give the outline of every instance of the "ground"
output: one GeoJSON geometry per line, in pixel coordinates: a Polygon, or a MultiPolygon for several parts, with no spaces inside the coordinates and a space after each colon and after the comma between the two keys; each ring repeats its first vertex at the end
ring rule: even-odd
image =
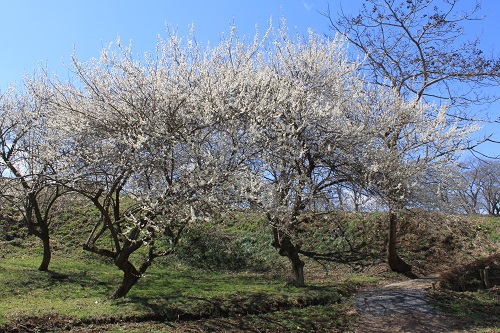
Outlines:
{"type": "Polygon", "coordinates": [[[427,333],[432,332],[437,333],[441,332],[454,333],[471,331],[464,329],[464,322],[454,317],[444,314],[432,305],[426,293],[426,290],[435,288],[438,282],[437,278],[433,277],[428,277],[390,284],[383,287],[360,292],[355,299],[356,306],[360,319],[351,332],[356,333],[378,332],[382,333],[386,332],[397,333],[427,333]]]}

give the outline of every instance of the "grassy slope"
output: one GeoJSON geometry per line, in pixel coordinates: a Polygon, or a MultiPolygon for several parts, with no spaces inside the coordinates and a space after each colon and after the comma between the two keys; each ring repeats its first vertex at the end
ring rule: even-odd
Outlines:
{"type": "MultiPolygon", "coordinates": [[[[54,328],[92,331],[91,323],[97,331],[138,331],[238,331],[250,329],[280,331],[344,331],[353,317],[347,296],[360,285],[402,278],[388,271],[384,263],[385,214],[337,214],[311,225],[306,225],[300,236],[305,254],[307,288],[297,289],[289,286],[282,276],[287,263],[269,245],[269,235],[265,225],[254,216],[238,216],[238,221],[230,220],[211,228],[190,231],[178,255],[153,266],[132,290],[127,299],[112,301],[107,299],[122,277],[111,264],[83,252],[80,245],[94,213],[83,208],[71,214],[67,213],[53,223],[53,244],[55,250],[51,269],[69,276],[68,280],[56,281],[46,273],[35,271],[41,256],[37,241],[32,238],[14,238],[0,243],[0,285],[5,287],[0,289],[0,325],[21,331],[54,328]],[[196,248],[189,247],[188,241],[196,242],[196,248]],[[165,324],[150,320],[168,320],[165,324]]],[[[400,235],[402,256],[414,265],[416,273],[422,275],[439,271],[455,263],[499,251],[500,219],[487,217],[468,218],[420,212],[410,212],[403,216],[400,235]]],[[[463,301],[454,296],[446,297],[436,297],[444,309],[454,309],[463,301]]],[[[484,305],[491,309],[496,296],[487,293],[479,296],[474,302],[476,309],[484,305]]],[[[476,321],[469,326],[481,326],[476,321]]]]}

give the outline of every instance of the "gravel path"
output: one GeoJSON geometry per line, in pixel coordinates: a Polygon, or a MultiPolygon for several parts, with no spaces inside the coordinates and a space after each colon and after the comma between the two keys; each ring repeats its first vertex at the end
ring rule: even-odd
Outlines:
{"type": "Polygon", "coordinates": [[[438,280],[434,278],[422,278],[388,285],[382,288],[359,293],[355,299],[357,308],[361,318],[358,326],[354,328],[353,332],[357,333],[376,332],[409,332],[414,333],[445,332],[467,332],[461,329],[460,323],[453,319],[441,313],[436,309],[432,305],[427,299],[424,290],[431,287],[438,280]]]}

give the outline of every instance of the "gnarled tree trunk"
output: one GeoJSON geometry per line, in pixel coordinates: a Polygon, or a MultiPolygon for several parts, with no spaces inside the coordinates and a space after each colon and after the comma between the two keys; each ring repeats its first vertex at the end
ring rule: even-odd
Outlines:
{"type": "Polygon", "coordinates": [[[294,285],[297,287],[301,287],[305,286],[304,275],[304,263],[300,258],[297,251],[294,246],[294,249],[292,250],[292,254],[288,257],[292,265],[292,271],[294,275],[294,285]]]}
{"type": "Polygon", "coordinates": [[[128,272],[124,272],[124,275],[121,283],[118,287],[110,297],[112,299],[122,298],[126,296],[131,289],[137,282],[140,278],[140,276],[133,274],[135,273],[128,272]]]}
{"type": "Polygon", "coordinates": [[[131,250],[131,248],[125,249],[116,257],[115,261],[115,265],[121,269],[124,273],[123,278],[121,283],[115,291],[110,298],[115,299],[125,297],[131,289],[139,280],[151,265],[153,260],[155,256],[153,252],[153,246],[149,251],[149,255],[147,259],[143,262],[138,270],[129,260],[130,253],[133,253],[138,247],[131,250]]]}
{"type": "Polygon", "coordinates": [[[304,262],[301,260],[298,252],[299,248],[293,244],[289,236],[287,235],[280,235],[279,231],[275,228],[273,228],[274,238],[273,245],[279,252],[280,256],[286,256],[289,260],[292,266],[292,271],[294,279],[294,285],[297,287],[301,287],[305,286],[304,275],[304,262]]]}
{"type": "Polygon", "coordinates": [[[142,276],[141,272],[136,269],[133,264],[126,260],[120,264],[115,262],[118,267],[123,271],[124,275],[121,283],[118,287],[110,297],[111,299],[115,299],[125,297],[131,289],[137,282],[142,276]]]}
{"type": "Polygon", "coordinates": [[[42,241],[43,249],[43,256],[42,261],[38,269],[40,271],[48,271],[49,266],[51,259],[50,236],[48,221],[48,212],[58,196],[55,196],[48,205],[45,217],[42,213],[36,195],[33,191],[28,194],[27,203],[25,207],[26,213],[26,222],[29,233],[34,235],[42,241]]]}

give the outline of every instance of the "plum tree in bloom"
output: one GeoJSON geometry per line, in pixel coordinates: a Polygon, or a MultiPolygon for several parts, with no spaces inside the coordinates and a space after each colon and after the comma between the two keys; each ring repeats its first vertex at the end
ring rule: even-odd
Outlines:
{"type": "MultiPolygon", "coordinates": [[[[485,53],[480,48],[480,38],[470,39],[465,32],[465,23],[482,20],[479,14],[481,7],[481,1],[439,0],[367,0],[356,14],[340,13],[336,20],[328,10],[324,15],[330,20],[332,30],[343,35],[355,48],[365,59],[363,66],[367,81],[377,86],[389,88],[409,105],[406,109],[409,114],[397,116],[400,126],[392,126],[389,130],[382,128],[379,133],[381,145],[390,157],[392,168],[384,169],[388,163],[375,163],[375,167],[393,175],[391,183],[384,192],[392,198],[404,197],[403,206],[408,204],[407,192],[403,197],[403,192],[408,191],[407,172],[401,169],[403,176],[393,170],[399,165],[410,173],[421,173],[425,165],[435,166],[439,160],[440,168],[452,153],[454,142],[457,150],[465,148],[466,138],[460,136],[460,131],[452,131],[453,126],[443,129],[447,122],[442,111],[437,114],[438,108],[428,107],[427,115],[418,114],[424,120],[422,126],[441,134],[441,138],[420,136],[413,147],[409,146],[410,141],[399,128],[416,128],[412,105],[422,101],[433,102],[448,106],[447,114],[465,122],[477,119],[471,106],[489,104],[498,98],[488,95],[488,87],[495,87],[499,85],[500,63],[498,55],[485,53]],[[446,142],[449,146],[436,153],[434,139],[441,143],[446,142]],[[430,146],[431,155],[417,150],[424,151],[430,146]],[[410,172],[413,163],[419,166],[410,172]],[[448,139],[443,134],[450,130],[448,139]],[[406,152],[401,146],[411,149],[406,152]]],[[[401,261],[390,254],[391,267],[397,270],[406,270],[409,266],[396,264],[401,261]]],[[[439,169],[434,172],[428,170],[428,175],[449,174],[439,169]]],[[[390,178],[387,174],[379,184],[388,183],[390,178]]],[[[411,193],[415,196],[418,185],[411,186],[411,193]]],[[[462,135],[466,136],[470,132],[466,128],[462,135]]],[[[390,219],[395,221],[395,215],[390,213],[390,219]]],[[[397,203],[390,204],[395,207],[401,204],[397,203]]],[[[428,195],[423,190],[420,195],[428,195]]],[[[472,150],[476,144],[470,144],[472,150]]]]}
{"type": "MultiPolygon", "coordinates": [[[[361,186],[385,199],[391,213],[390,235],[395,236],[395,212],[418,199],[416,188],[424,182],[424,175],[443,173],[454,160],[454,153],[463,147],[470,130],[449,123],[445,111],[423,103],[402,101],[395,91],[367,86],[359,75],[359,64],[348,60],[342,39],[323,39],[311,32],[307,39],[289,37],[285,25],[279,31],[269,29],[262,39],[257,34],[252,41],[239,39],[233,27],[229,36],[213,47],[201,47],[193,39],[185,41],[172,34],[165,40],[159,39],[156,52],[135,60],[132,50],[117,43],[117,47],[102,50],[101,57],[84,63],[73,57],[74,83],[39,76],[30,82],[29,91],[46,105],[48,111],[44,124],[49,130],[46,156],[57,156],[57,183],[88,199],[101,213],[84,246],[86,250],[111,258],[123,272],[123,280],[111,297],[123,297],[144,274],[155,258],[172,252],[187,225],[203,221],[227,210],[240,209],[249,204],[265,214],[273,234],[273,246],[291,262],[295,286],[304,286],[304,263],[300,257],[300,244],[297,239],[302,224],[312,220],[316,213],[314,203],[320,200],[326,201],[338,185],[345,181],[361,186]]],[[[389,243],[389,259],[399,271],[407,269],[397,255],[393,261],[395,237],[389,243]]]]}
{"type": "Polygon", "coordinates": [[[45,101],[27,92],[21,92],[11,88],[0,97],[0,163],[2,167],[2,179],[5,187],[1,196],[22,213],[29,233],[34,235],[42,241],[43,247],[43,258],[38,270],[47,271],[51,260],[50,233],[49,229],[51,212],[57,199],[66,192],[55,180],[57,176],[55,165],[56,158],[46,153],[47,141],[45,136],[48,131],[46,124],[48,110],[45,101]]]}
{"type": "Polygon", "coordinates": [[[84,64],[74,57],[73,67],[77,83],[73,84],[50,80],[37,89],[49,97],[54,112],[50,125],[56,128],[53,147],[63,155],[59,163],[64,165],[67,178],[65,186],[89,199],[101,214],[84,245],[84,249],[111,258],[124,274],[123,281],[111,297],[124,297],[157,257],[172,253],[186,225],[207,217],[227,205],[228,193],[235,193],[234,186],[229,186],[240,167],[244,166],[243,149],[238,147],[244,134],[235,127],[238,114],[226,114],[235,104],[240,103],[237,76],[253,67],[241,61],[253,54],[252,49],[238,48],[223,43],[213,49],[200,47],[192,41],[184,42],[174,35],[165,40],[159,39],[156,55],[147,54],[143,61],[134,60],[131,49],[122,47],[118,42],[117,50],[104,49],[100,57],[84,64]],[[130,257],[145,245],[149,249],[136,268],[130,257]],[[104,245],[102,238],[111,238],[109,246],[104,245]]]}
{"type": "Polygon", "coordinates": [[[434,200],[439,200],[439,188],[455,177],[454,173],[459,152],[467,148],[469,144],[469,135],[477,128],[473,125],[463,126],[457,121],[451,121],[447,114],[447,109],[422,102],[404,102],[396,91],[373,87],[371,91],[366,89],[364,97],[364,108],[349,116],[364,129],[352,156],[356,156],[357,171],[353,172],[353,176],[371,192],[381,198],[385,203],[389,211],[388,264],[393,271],[408,272],[412,268],[398,256],[396,239],[397,223],[397,212],[403,208],[416,206],[427,198],[430,189],[435,189],[434,200]],[[426,191],[420,191],[424,186],[428,187],[426,191]]]}
{"type": "Polygon", "coordinates": [[[296,237],[303,223],[310,221],[314,214],[313,203],[331,192],[332,187],[346,179],[342,173],[343,147],[349,144],[349,129],[343,119],[355,95],[360,93],[362,87],[356,73],[358,64],[347,61],[343,40],[325,40],[311,32],[306,40],[288,36],[285,25],[273,34],[263,56],[258,58],[258,84],[253,90],[259,102],[258,107],[253,108],[249,128],[252,144],[258,152],[253,165],[254,179],[259,186],[251,198],[253,204],[264,212],[272,229],[274,240],[272,245],[278,250],[279,254],[288,258],[292,266],[294,285],[304,286],[304,263],[300,258],[300,243],[296,237]]]}

